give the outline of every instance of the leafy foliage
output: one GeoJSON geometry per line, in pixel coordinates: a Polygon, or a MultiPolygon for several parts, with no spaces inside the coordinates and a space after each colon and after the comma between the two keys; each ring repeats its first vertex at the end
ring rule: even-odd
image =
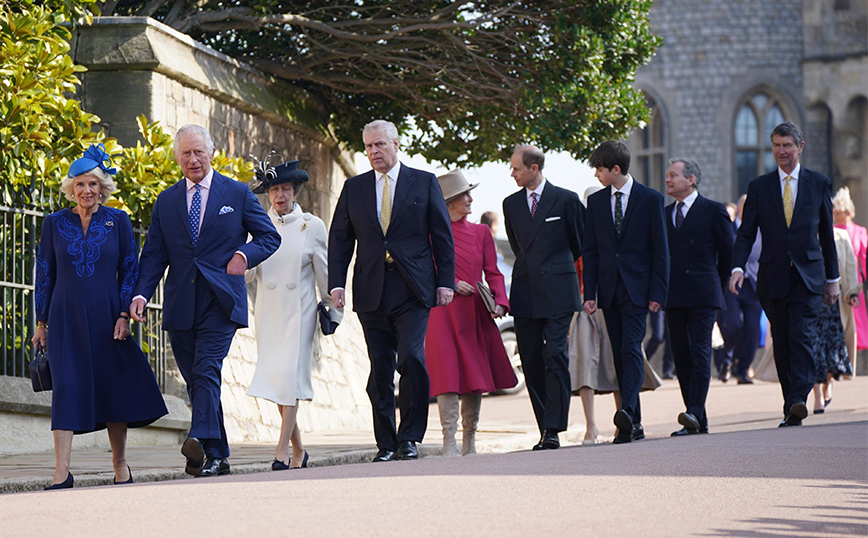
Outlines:
{"type": "Polygon", "coordinates": [[[636,69],[650,59],[660,40],[649,31],[648,14],[652,0],[357,0],[347,3],[324,0],[113,0],[103,3],[103,14],[148,15],[303,89],[322,103],[338,139],[361,151],[361,126],[375,118],[386,118],[417,134],[407,149],[444,162],[470,165],[506,157],[518,141],[534,142],[546,150],[563,150],[584,158],[600,140],[623,137],[630,129],[642,125],[647,113],[642,94],[631,86],[636,69]]]}

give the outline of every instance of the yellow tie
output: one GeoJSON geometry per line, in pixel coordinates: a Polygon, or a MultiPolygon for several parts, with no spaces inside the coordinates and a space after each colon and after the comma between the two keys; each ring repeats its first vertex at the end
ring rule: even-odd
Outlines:
{"type": "Polygon", "coordinates": [[[785,177],[786,183],[783,192],[783,201],[785,218],[788,228],[792,222],[793,212],[793,196],[790,181],[793,178],[789,175],[785,177]]]}
{"type": "Polygon", "coordinates": [[[383,175],[384,184],[382,194],[382,199],[380,215],[380,222],[383,233],[385,235],[389,226],[391,215],[391,189],[388,177],[383,175]]]}

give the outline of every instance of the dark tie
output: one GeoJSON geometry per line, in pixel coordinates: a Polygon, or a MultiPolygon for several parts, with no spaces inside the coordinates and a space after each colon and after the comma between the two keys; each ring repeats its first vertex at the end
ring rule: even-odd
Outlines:
{"type": "Polygon", "coordinates": [[[622,228],[623,220],[623,214],[621,200],[622,192],[615,192],[616,199],[615,204],[614,219],[614,223],[616,232],[619,236],[622,228]]]}
{"type": "Polygon", "coordinates": [[[201,194],[200,192],[201,188],[199,184],[195,184],[196,191],[193,195],[189,215],[190,221],[192,242],[193,246],[196,246],[198,238],[201,207],[201,194]]]}
{"type": "Polygon", "coordinates": [[[534,192],[532,193],[531,194],[532,202],[530,212],[532,218],[533,218],[537,210],[538,206],[538,194],[534,192]]]}
{"type": "Polygon", "coordinates": [[[683,210],[685,204],[683,201],[678,203],[676,207],[675,220],[675,226],[679,231],[684,219],[683,210]]]}

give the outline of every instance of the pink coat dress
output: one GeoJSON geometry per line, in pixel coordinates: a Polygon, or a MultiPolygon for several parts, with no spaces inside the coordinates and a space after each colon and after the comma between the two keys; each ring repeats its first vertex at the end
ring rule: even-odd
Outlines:
{"type": "MultiPolygon", "coordinates": [[[[430,314],[425,345],[426,363],[430,378],[430,396],[448,393],[482,393],[514,387],[517,381],[496,324],[488,312],[477,290],[473,295],[466,296],[456,293],[449,306],[433,308],[430,314]]],[[[455,248],[455,282],[463,280],[475,287],[485,272],[485,281],[495,296],[496,303],[509,309],[503,276],[497,268],[496,248],[488,228],[483,225],[473,224],[464,218],[451,222],[455,248]]]]}
{"type": "MultiPolygon", "coordinates": [[[[868,255],[868,230],[864,227],[858,225],[850,221],[844,226],[835,226],[844,229],[848,232],[853,248],[857,263],[857,270],[860,282],[864,283],[866,278],[866,255],[868,255]]],[[[868,349],[868,313],[865,296],[863,293],[860,298],[859,303],[855,308],[856,336],[857,349],[861,350],[868,349]]]]}

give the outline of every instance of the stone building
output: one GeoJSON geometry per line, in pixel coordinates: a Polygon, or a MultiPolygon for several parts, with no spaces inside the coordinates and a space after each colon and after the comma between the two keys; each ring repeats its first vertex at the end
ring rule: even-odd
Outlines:
{"type": "Polygon", "coordinates": [[[749,181],[775,167],[768,137],[773,126],[787,119],[801,125],[806,137],[803,165],[832,177],[835,188],[848,185],[858,211],[856,220],[864,226],[868,221],[868,28],[868,4],[863,0],[656,0],[651,10],[652,29],[665,40],[654,58],[637,72],[636,85],[645,93],[653,115],[648,125],[628,139],[634,155],[634,177],[662,191],[667,159],[677,156],[693,157],[703,166],[702,194],[719,201],[734,201],[745,191],[749,181]]]}

